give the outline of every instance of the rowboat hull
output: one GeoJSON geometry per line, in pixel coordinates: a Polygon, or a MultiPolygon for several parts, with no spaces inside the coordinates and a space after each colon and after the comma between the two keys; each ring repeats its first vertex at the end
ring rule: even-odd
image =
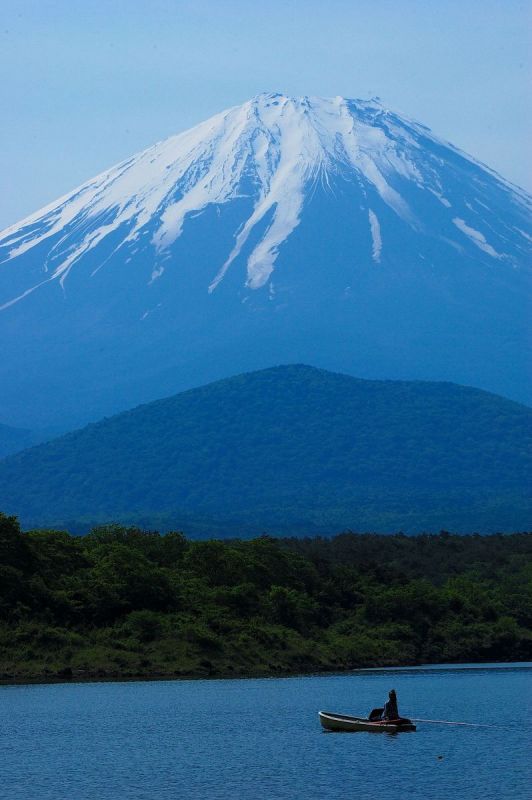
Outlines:
{"type": "Polygon", "coordinates": [[[404,719],[393,721],[368,720],[367,718],[363,718],[320,711],[319,716],[320,722],[323,728],[329,731],[346,732],[377,732],[396,733],[406,731],[416,731],[416,726],[410,720],[404,719]]]}

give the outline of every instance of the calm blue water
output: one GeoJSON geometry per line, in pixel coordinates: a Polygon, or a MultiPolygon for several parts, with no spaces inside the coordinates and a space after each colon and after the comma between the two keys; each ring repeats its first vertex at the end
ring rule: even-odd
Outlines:
{"type": "Polygon", "coordinates": [[[451,667],[367,671],[347,675],[249,680],[67,684],[0,687],[0,798],[8,800],[145,800],[240,798],[340,799],[387,793],[426,800],[510,798],[518,800],[531,798],[532,664],[477,668],[451,667]],[[400,710],[403,715],[485,723],[493,727],[458,727],[420,723],[416,733],[395,735],[358,733],[338,734],[321,732],[317,715],[319,709],[361,714],[382,703],[390,687],[397,690],[400,710]]]}

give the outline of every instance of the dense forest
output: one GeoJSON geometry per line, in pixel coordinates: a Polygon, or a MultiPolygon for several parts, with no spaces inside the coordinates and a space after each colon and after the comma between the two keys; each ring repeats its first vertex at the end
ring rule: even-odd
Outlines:
{"type": "Polygon", "coordinates": [[[445,529],[459,532],[521,530],[530,523],[532,507],[530,488],[532,409],[487,392],[447,383],[362,380],[301,365],[287,365],[229,378],[121,413],[0,461],[0,509],[19,515],[25,527],[62,527],[83,532],[107,520],[163,530],[181,529],[198,539],[205,530],[217,536],[259,535],[265,531],[281,535],[330,534],[345,529],[416,532],[445,529]]]}
{"type": "Polygon", "coordinates": [[[21,531],[17,519],[0,514],[0,676],[1,680],[145,676],[227,676],[349,669],[360,667],[446,662],[532,660],[532,534],[458,536],[444,533],[414,537],[346,533],[333,538],[228,540],[189,541],[179,531],[166,534],[112,525],[97,528],[84,538],[53,530],[21,531]]]}

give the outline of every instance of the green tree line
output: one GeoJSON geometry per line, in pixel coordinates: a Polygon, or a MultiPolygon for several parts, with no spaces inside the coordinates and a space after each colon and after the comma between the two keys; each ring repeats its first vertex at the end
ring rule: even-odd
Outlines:
{"type": "Polygon", "coordinates": [[[388,536],[348,533],[332,538],[278,539],[264,536],[251,540],[188,540],[179,531],[165,534],[116,525],[100,526],[83,538],[52,529],[22,532],[16,518],[0,514],[0,678],[4,680],[63,677],[185,676],[271,674],[427,663],[532,660],[532,534],[454,536],[447,533],[409,537],[402,534],[388,536]]]}

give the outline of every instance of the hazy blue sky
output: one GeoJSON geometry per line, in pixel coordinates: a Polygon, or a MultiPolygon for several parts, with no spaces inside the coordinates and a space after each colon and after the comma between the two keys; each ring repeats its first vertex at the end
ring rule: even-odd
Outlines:
{"type": "Polygon", "coordinates": [[[240,103],[262,91],[355,97],[379,95],[386,105],[424,122],[436,132],[524,187],[532,189],[532,173],[527,145],[532,133],[529,96],[531,3],[512,0],[270,0],[264,3],[241,0],[0,0],[0,109],[0,167],[3,185],[0,194],[0,228],[16,221],[114,163],[225,108],[240,103]]]}

